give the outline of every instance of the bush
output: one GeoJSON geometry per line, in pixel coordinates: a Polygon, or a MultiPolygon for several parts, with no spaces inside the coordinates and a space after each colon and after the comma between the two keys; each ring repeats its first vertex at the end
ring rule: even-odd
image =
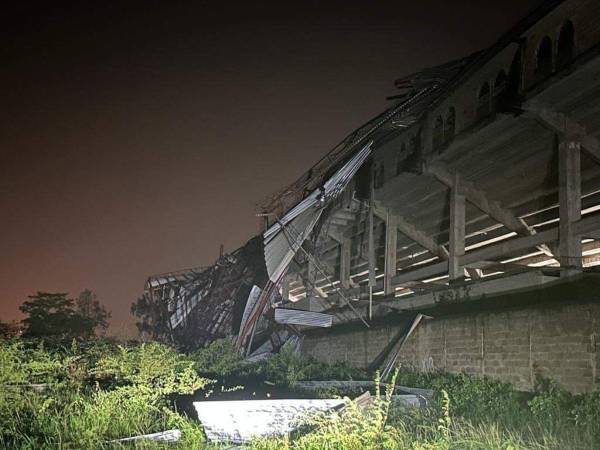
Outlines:
{"type": "MultiPolygon", "coordinates": [[[[168,347],[157,344],[133,346],[117,346],[104,343],[90,346],[84,351],[75,343],[69,349],[57,348],[47,351],[42,344],[32,347],[26,342],[7,342],[0,341],[0,448],[38,449],[55,448],[76,449],[120,447],[109,440],[161,431],[175,426],[183,430],[183,441],[175,448],[198,448],[203,438],[202,430],[179,414],[168,409],[168,395],[177,393],[188,394],[206,385],[209,381],[198,376],[194,369],[192,360],[168,347]],[[45,382],[42,388],[30,385],[30,381],[45,382]]],[[[160,448],[160,444],[146,442],[138,444],[146,448],[160,448]]]]}
{"type": "Polygon", "coordinates": [[[401,435],[397,429],[388,425],[387,420],[392,398],[393,389],[391,384],[383,396],[378,390],[373,400],[373,404],[368,407],[361,407],[357,403],[346,398],[346,407],[339,411],[332,411],[307,417],[304,422],[304,427],[310,429],[310,433],[294,437],[288,437],[268,439],[259,439],[252,443],[252,450],[291,449],[338,449],[342,450],[375,449],[398,449],[405,448],[402,444],[401,435]]]}
{"type": "Polygon", "coordinates": [[[550,423],[556,423],[568,419],[571,411],[574,405],[574,397],[567,391],[559,387],[555,381],[547,379],[538,379],[536,386],[536,394],[528,403],[530,409],[534,416],[540,420],[550,423]]]}
{"type": "Polygon", "coordinates": [[[128,347],[120,345],[112,352],[100,358],[91,372],[92,376],[98,381],[115,383],[116,385],[129,384],[136,386],[145,386],[152,389],[160,395],[167,395],[175,392],[189,394],[208,385],[208,380],[198,376],[192,359],[163,344],[157,343],[143,344],[138,346],[128,347]]]}
{"type": "Polygon", "coordinates": [[[285,344],[279,352],[268,359],[252,367],[246,369],[246,373],[251,373],[258,377],[262,377],[280,386],[289,387],[293,387],[298,381],[307,380],[337,380],[368,379],[366,372],[360,369],[356,369],[344,362],[337,362],[331,365],[320,362],[312,358],[308,358],[297,352],[293,346],[285,344]]]}
{"type": "Polygon", "coordinates": [[[214,341],[203,348],[197,350],[191,354],[191,359],[195,361],[196,370],[201,373],[209,375],[215,375],[221,377],[230,375],[241,371],[243,358],[235,347],[232,340],[226,338],[214,341]]]}
{"type": "Polygon", "coordinates": [[[498,420],[499,419],[512,420],[515,411],[523,408],[524,400],[523,395],[514,390],[510,384],[501,382],[484,377],[477,377],[462,373],[456,374],[441,372],[432,372],[422,373],[411,371],[401,371],[398,377],[398,383],[407,386],[433,389],[439,397],[442,391],[446,391],[452,400],[452,410],[453,414],[473,420],[477,420],[481,418],[498,420]]]}

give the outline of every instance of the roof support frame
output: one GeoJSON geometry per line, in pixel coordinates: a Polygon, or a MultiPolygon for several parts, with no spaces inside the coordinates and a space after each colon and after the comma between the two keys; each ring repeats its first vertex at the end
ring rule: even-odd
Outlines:
{"type": "Polygon", "coordinates": [[[535,119],[544,126],[550,129],[566,139],[569,140],[579,141],[586,153],[600,165],[600,141],[593,136],[587,133],[586,128],[567,115],[551,108],[533,101],[529,101],[523,107],[524,110],[532,114],[535,119]]]}
{"type": "MultiPolygon", "coordinates": [[[[467,266],[477,262],[490,260],[514,252],[528,249],[543,243],[556,242],[559,238],[559,227],[553,227],[530,236],[521,237],[510,239],[475,250],[468,252],[460,258],[460,262],[463,266],[467,266]]],[[[439,275],[448,271],[448,263],[446,260],[403,273],[402,272],[395,276],[393,280],[395,286],[405,283],[439,275]]],[[[600,231],[600,214],[593,215],[584,217],[572,224],[572,234],[587,236],[589,233],[600,231]]]]}
{"type": "MultiPolygon", "coordinates": [[[[533,236],[536,232],[534,229],[528,226],[524,220],[516,216],[509,210],[501,205],[500,202],[490,199],[487,193],[480,189],[470,182],[461,177],[461,183],[460,187],[462,195],[471,203],[483,212],[506,227],[508,229],[522,236],[533,236]]],[[[435,176],[438,181],[452,189],[455,175],[461,175],[456,171],[453,173],[444,163],[438,162],[429,164],[425,168],[425,172],[435,176]]],[[[554,254],[546,244],[540,244],[538,247],[541,251],[550,256],[554,254]]]]}

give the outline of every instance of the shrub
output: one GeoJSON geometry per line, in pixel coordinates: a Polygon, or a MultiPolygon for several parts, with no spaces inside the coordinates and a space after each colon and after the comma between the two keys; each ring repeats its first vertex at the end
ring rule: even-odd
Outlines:
{"type": "Polygon", "coordinates": [[[93,376],[99,381],[112,382],[117,385],[130,384],[138,386],[146,386],[152,389],[160,395],[167,395],[176,392],[190,394],[208,384],[208,380],[199,377],[194,367],[194,361],[188,357],[163,344],[157,343],[145,343],[138,346],[128,347],[120,345],[112,352],[99,359],[92,371],[93,376]]]}
{"type": "Polygon", "coordinates": [[[559,387],[554,380],[544,379],[538,379],[536,386],[536,394],[528,403],[531,412],[540,420],[550,423],[562,422],[563,420],[568,419],[571,411],[574,405],[574,397],[567,391],[559,387]]]}
{"type": "MultiPolygon", "coordinates": [[[[194,369],[192,360],[168,347],[154,344],[126,347],[107,344],[94,344],[83,350],[77,343],[65,348],[44,349],[43,345],[29,346],[27,342],[0,342],[0,444],[0,448],[39,449],[63,448],[67,449],[110,448],[121,446],[108,441],[114,439],[160,431],[176,426],[183,431],[183,442],[176,447],[198,448],[203,438],[202,430],[184,417],[168,409],[168,394],[188,394],[206,385],[209,381],[199,377],[194,369]],[[44,389],[31,388],[30,381],[45,382],[44,389]]],[[[138,445],[145,448],[160,448],[160,444],[142,442],[138,445]]]]}
{"type": "Polygon", "coordinates": [[[197,350],[190,355],[191,359],[195,361],[195,366],[197,371],[208,375],[214,375],[222,377],[230,375],[240,371],[242,367],[243,358],[235,347],[231,339],[226,338],[214,341],[203,348],[197,350]]]}
{"type": "Polygon", "coordinates": [[[277,385],[287,387],[293,387],[298,381],[307,380],[347,380],[358,379],[363,380],[369,377],[364,370],[355,368],[344,362],[337,362],[332,365],[320,362],[312,358],[308,358],[295,350],[294,346],[285,344],[279,352],[266,360],[253,366],[245,368],[244,373],[263,378],[277,385]]]}
{"type": "Polygon", "coordinates": [[[371,406],[361,407],[357,403],[346,398],[346,406],[340,411],[332,411],[313,415],[304,419],[304,426],[312,431],[307,434],[301,435],[293,438],[287,437],[255,440],[252,444],[252,450],[291,449],[337,449],[341,450],[376,449],[397,449],[404,448],[401,444],[401,435],[397,429],[386,424],[392,399],[393,387],[390,385],[383,396],[378,389],[371,406]]]}
{"type": "Polygon", "coordinates": [[[398,377],[398,383],[402,385],[425,388],[434,390],[438,396],[437,401],[441,400],[440,393],[444,391],[447,392],[452,401],[453,414],[475,420],[482,418],[489,418],[510,420],[515,416],[514,412],[523,408],[523,396],[512,388],[510,384],[501,382],[484,377],[477,377],[462,373],[458,374],[439,372],[420,373],[411,371],[401,371],[398,377]]]}

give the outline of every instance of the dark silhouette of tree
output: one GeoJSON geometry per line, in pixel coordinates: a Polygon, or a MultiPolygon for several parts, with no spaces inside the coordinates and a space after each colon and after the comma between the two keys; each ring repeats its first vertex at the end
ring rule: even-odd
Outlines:
{"type": "Polygon", "coordinates": [[[110,318],[110,314],[102,304],[97,299],[97,295],[88,289],[86,289],[81,292],[75,302],[76,312],[88,322],[96,324],[92,330],[92,334],[96,330],[100,329],[103,334],[108,327],[108,319],[110,318]]]}
{"type": "Polygon", "coordinates": [[[148,337],[154,340],[165,342],[171,342],[171,332],[168,321],[169,314],[166,302],[156,302],[148,294],[142,294],[131,306],[131,313],[139,319],[136,323],[138,331],[142,337],[148,337]]]}
{"type": "Polygon", "coordinates": [[[43,337],[60,339],[81,338],[91,337],[97,327],[106,327],[109,314],[99,303],[92,294],[91,305],[86,305],[83,301],[82,306],[90,306],[87,316],[82,315],[75,300],[68,298],[66,293],[55,293],[39,292],[31,297],[20,306],[20,310],[28,316],[22,322],[24,329],[23,336],[28,337],[43,337]]]}
{"type": "Polygon", "coordinates": [[[4,322],[0,321],[0,338],[11,338],[16,337],[20,335],[21,331],[19,324],[15,321],[8,322],[4,322]]]}

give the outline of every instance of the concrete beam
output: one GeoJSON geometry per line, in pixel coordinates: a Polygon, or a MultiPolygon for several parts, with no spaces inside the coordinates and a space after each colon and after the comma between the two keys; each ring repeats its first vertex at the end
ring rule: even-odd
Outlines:
{"type": "MultiPolygon", "coordinates": [[[[509,210],[501,205],[500,202],[490,199],[486,192],[478,188],[471,182],[465,180],[461,176],[461,192],[466,198],[472,204],[495,220],[502,224],[510,230],[522,236],[530,236],[535,234],[535,230],[527,225],[524,220],[516,216],[509,210]]],[[[436,177],[442,183],[452,189],[454,178],[457,173],[452,173],[444,163],[436,162],[426,167],[425,171],[436,177]]],[[[553,252],[547,246],[542,244],[539,249],[550,256],[553,256],[553,252]]]]}
{"type": "MultiPolygon", "coordinates": [[[[401,216],[390,212],[390,216],[393,216],[397,229],[403,234],[433,254],[441,259],[448,259],[448,251],[441,245],[440,245],[420,230],[414,225],[401,216]]],[[[387,216],[387,210],[376,203],[374,212],[377,217],[385,221],[387,216]]]]}
{"type": "MultiPolygon", "coordinates": [[[[559,227],[555,227],[536,233],[535,235],[510,239],[505,241],[468,252],[460,260],[461,266],[468,266],[479,262],[494,259],[515,252],[529,249],[543,243],[556,242],[559,238],[559,227]]],[[[416,269],[399,273],[393,280],[393,285],[400,285],[407,282],[429,278],[448,272],[448,261],[443,261],[416,269]]],[[[572,224],[572,230],[573,234],[584,236],[600,230],[600,214],[587,216],[572,224]]]]}
{"type": "Polygon", "coordinates": [[[379,304],[397,309],[406,310],[427,308],[435,306],[449,297],[456,301],[474,301],[483,297],[511,292],[533,287],[552,282],[557,282],[557,278],[553,277],[545,276],[539,271],[532,271],[506,277],[488,280],[484,279],[479,282],[469,283],[463,286],[430,292],[405,298],[400,301],[396,300],[391,300],[380,302],[379,304]]]}
{"type": "Polygon", "coordinates": [[[522,107],[532,114],[536,120],[553,131],[558,133],[567,140],[573,140],[578,141],[589,156],[600,164],[600,141],[593,136],[587,133],[586,128],[565,114],[543,105],[538,104],[534,102],[530,102],[522,107]]]}

